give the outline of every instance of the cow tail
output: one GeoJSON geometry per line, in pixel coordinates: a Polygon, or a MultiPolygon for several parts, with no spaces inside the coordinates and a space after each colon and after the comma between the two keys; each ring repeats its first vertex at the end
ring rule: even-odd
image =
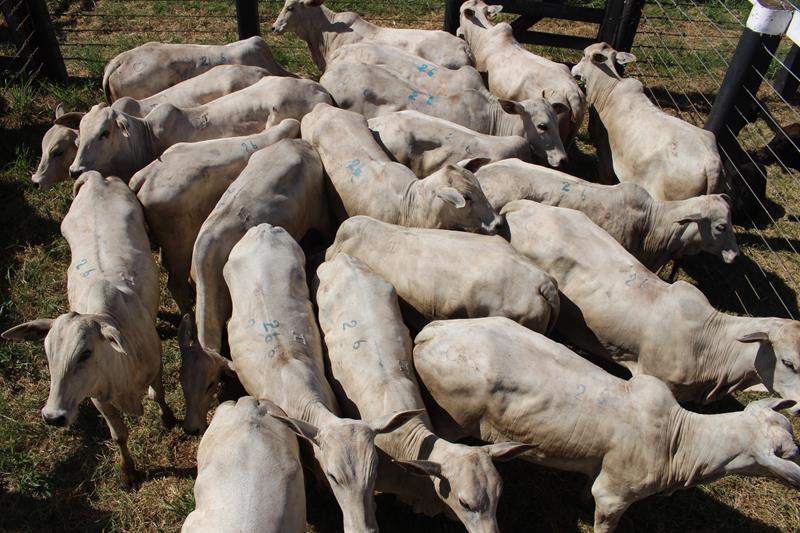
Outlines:
{"type": "Polygon", "coordinates": [[[544,287],[541,293],[550,306],[551,310],[545,334],[550,334],[554,329],[557,322],[560,311],[560,302],[559,293],[555,279],[552,279],[553,284],[544,287]]]}
{"type": "Polygon", "coordinates": [[[106,100],[108,104],[113,104],[113,96],[111,92],[110,83],[110,76],[120,67],[120,63],[117,58],[113,58],[107,65],[104,72],[102,83],[103,90],[106,100]]]}

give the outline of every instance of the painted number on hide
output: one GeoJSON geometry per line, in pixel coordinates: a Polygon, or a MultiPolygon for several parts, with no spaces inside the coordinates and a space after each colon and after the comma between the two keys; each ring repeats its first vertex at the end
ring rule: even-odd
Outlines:
{"type": "Polygon", "coordinates": [[[649,278],[645,277],[638,276],[636,272],[631,272],[625,282],[625,286],[632,287],[636,284],[637,279],[641,279],[638,285],[639,288],[644,288],[645,284],[649,281],[649,278]]]}
{"type": "Polygon", "coordinates": [[[430,77],[433,77],[435,73],[435,69],[431,68],[428,64],[423,64],[418,67],[419,72],[422,73],[426,74],[430,77]]]}
{"type": "Polygon", "coordinates": [[[253,152],[257,150],[258,150],[258,146],[252,140],[247,143],[243,142],[241,145],[245,153],[253,152]]]}
{"type": "Polygon", "coordinates": [[[425,103],[428,105],[433,105],[434,101],[434,96],[430,95],[427,98],[425,103]]]}
{"type": "Polygon", "coordinates": [[[200,59],[200,66],[208,66],[209,64],[209,62],[207,56],[202,56],[200,59]]]}
{"type": "Polygon", "coordinates": [[[351,174],[357,177],[362,174],[363,166],[362,162],[358,159],[354,159],[346,164],[345,167],[351,174]]]}
{"type": "Polygon", "coordinates": [[[419,94],[416,90],[413,90],[411,94],[408,96],[408,100],[412,101],[412,102],[416,101],[419,94]]]}
{"type": "Polygon", "coordinates": [[[358,350],[362,344],[367,342],[367,341],[363,339],[359,339],[354,342],[353,345],[352,344],[354,350],[358,350]]]}
{"type": "Polygon", "coordinates": [[[355,320],[352,320],[348,322],[343,322],[342,327],[343,331],[345,331],[349,328],[354,328],[359,323],[355,320]]]}
{"type": "Polygon", "coordinates": [[[578,388],[578,392],[576,393],[574,397],[577,399],[578,399],[584,394],[586,390],[586,386],[583,384],[579,384],[578,388]]]}
{"type": "MultiPolygon", "coordinates": [[[[81,259],[78,263],[76,263],[75,269],[78,271],[88,263],[88,260],[84,258],[85,259],[81,259]]],[[[89,275],[97,269],[95,268],[89,268],[80,273],[81,276],[85,278],[89,277],[89,275]]]]}
{"type": "Polygon", "coordinates": [[[562,191],[566,192],[570,192],[571,190],[571,184],[568,182],[564,182],[562,187],[562,191]]]}
{"type": "Polygon", "coordinates": [[[265,333],[264,338],[265,342],[271,342],[274,340],[276,340],[279,335],[277,330],[279,326],[279,321],[275,320],[271,322],[262,322],[262,326],[265,333]]]}

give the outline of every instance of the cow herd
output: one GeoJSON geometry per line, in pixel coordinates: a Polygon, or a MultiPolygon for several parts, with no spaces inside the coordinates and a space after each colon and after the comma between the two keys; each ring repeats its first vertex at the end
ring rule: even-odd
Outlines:
{"type": "Polygon", "coordinates": [[[492,23],[499,7],[472,0],[462,4],[458,37],[440,31],[378,28],[353,13],[334,13],[317,0],[286,0],[272,31],[292,31],[305,40],[322,75],[318,83],[284,71],[259,36],[223,46],[148,43],[111,59],[102,84],[110,105],[98,104],[86,113],[57,110],[32,182],[41,189],[73,177],[73,202],[60,228],[72,251],[67,274],[69,311],[53,319],[34,319],[2,333],[4,339],[43,341],[52,381],[42,416],[49,425],[68,426],[87,397],[100,410],[120,451],[121,482],[129,487],[139,482],[123,415],[142,415],[145,392],[158,403],[166,428],[177,422],[164,397],[160,341],[154,324],[159,306],[159,271],[150,246],[158,247],[171,294],[184,317],[178,329],[186,432],[200,436],[194,509],[183,531],[305,531],[304,464],[339,501],[346,533],[377,531],[374,492],[392,493],[421,514],[445,513],[473,533],[498,532],[496,510],[503,483],[492,462],[516,458],[588,475],[596,532],[612,531],[629,505],[652,494],[674,492],[730,474],[763,475],[800,487],[800,457],[791,424],[778,410],[800,411],[800,321],[731,316],[715,310],[699,289],[685,282],[668,283],[654,273],[676,257],[708,252],[732,263],[739,253],[731,224],[731,201],[713,135],[660,111],[645,96],[640,82],[619,75],[619,66],[636,59],[603,43],[590,45],[573,70],[523,49],[507,23],[492,23]],[[604,130],[592,132],[602,177],[618,177],[618,185],[591,183],[559,171],[590,107],[604,130]],[[741,413],[697,414],[682,405],[707,403],[756,384],[780,397],[751,402],[741,413]],[[208,425],[223,374],[237,378],[249,396],[220,404],[208,425]],[[633,377],[623,380],[584,358],[588,356],[627,368],[633,377]]]}

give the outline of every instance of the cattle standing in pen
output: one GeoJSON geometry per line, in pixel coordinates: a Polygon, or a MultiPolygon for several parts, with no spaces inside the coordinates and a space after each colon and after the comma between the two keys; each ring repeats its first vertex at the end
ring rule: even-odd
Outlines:
{"type": "Polygon", "coordinates": [[[417,227],[455,229],[494,234],[503,222],[490,207],[470,170],[473,162],[465,162],[464,166],[449,165],[421,181],[406,167],[391,160],[374,139],[365,118],[355,113],[324,105],[319,105],[301,121],[301,132],[304,139],[311,143],[320,155],[332,188],[330,192],[334,211],[340,220],[356,215],[367,215],[391,223],[417,227]]]}
{"type": "Polygon", "coordinates": [[[179,143],[171,146],[157,159],[134,175],[129,184],[141,203],[151,236],[160,249],[161,259],[168,273],[168,287],[182,314],[191,313],[193,290],[189,283],[192,250],[201,226],[220,198],[245,167],[252,155],[261,149],[283,139],[297,137],[301,128],[296,119],[285,119],[277,125],[252,135],[209,140],[196,143],[179,143]]]}
{"type": "Polygon", "coordinates": [[[197,107],[182,109],[169,104],[160,104],[144,118],[137,118],[103,105],[95,105],[81,120],[78,152],[69,172],[74,175],[89,169],[116,175],[127,182],[133,174],[157,158],[170,146],[179,142],[194,142],[225,137],[254,134],[287,118],[300,119],[319,102],[331,103],[330,96],[319,84],[309,80],[270,76],[246,88],[197,107]]]}
{"type": "Polygon", "coordinates": [[[325,375],[320,334],[309,297],[304,268],[304,255],[300,247],[284,229],[265,224],[250,229],[232,250],[224,272],[233,303],[233,312],[228,327],[232,358],[238,375],[248,393],[258,398],[270,399],[289,416],[271,413],[311,444],[316,461],[342,510],[344,531],[348,533],[377,532],[373,491],[379,458],[374,446],[374,436],[392,431],[418,414],[418,411],[406,411],[367,421],[341,418],[337,402],[325,375]]]}
{"type": "Polygon", "coordinates": [[[67,282],[70,311],[54,319],[39,319],[19,325],[4,332],[3,338],[17,340],[43,340],[51,376],[50,394],[41,414],[46,423],[57,426],[68,426],[76,419],[79,404],[88,396],[104,417],[120,452],[121,479],[124,486],[136,485],[139,476],[127,445],[129,431],[121,414],[143,415],[142,397],[146,392],[158,403],[165,426],[171,427],[176,421],[164,398],[160,340],[155,325],[159,293],[158,270],[151,254],[140,205],[125,183],[114,177],[105,178],[95,171],[82,174],[74,186],[75,198],[60,228],[70,247],[72,257],[67,275],[67,282]]]}
{"type": "Polygon", "coordinates": [[[225,45],[177,44],[150,42],[117,55],[105,67],[102,85],[107,100],[109,104],[122,97],[127,96],[138,100],[149,97],[183,81],[199,75],[219,65],[236,64],[256,66],[266,69],[271,75],[293,77],[294,75],[286,71],[275,61],[267,44],[261,37],[256,36],[225,45]]]}
{"type": "Polygon", "coordinates": [[[635,55],[625,52],[618,52],[605,43],[597,43],[586,48],[582,60],[572,68],[572,74],[585,82],[588,102],[596,111],[607,133],[607,139],[594,139],[599,146],[607,145],[610,149],[610,155],[600,149],[601,167],[608,167],[608,157],[619,181],[632,181],[644,187],[653,198],[659,200],[679,200],[701,195],[728,192],[714,134],[665,113],[655,106],[643,92],[643,85],[638,80],[620,77],[616,66],[635,61],[635,55]]]}
{"type": "Polygon", "coordinates": [[[324,0],[286,0],[272,27],[272,31],[279,34],[290,31],[296,34],[308,44],[312,59],[321,72],[326,70],[329,56],[341,46],[366,41],[399,48],[439,64],[447,68],[455,69],[472,64],[472,54],[466,42],[446,32],[414,29],[385,28],[373,25],[352,12],[335,13],[323,5],[324,0]]]}
{"type": "Polygon", "coordinates": [[[475,437],[491,442],[515,441],[528,443],[534,448],[520,457],[545,466],[589,475],[594,503],[594,532],[603,533],[613,531],[625,510],[636,501],[660,493],[667,494],[734,474],[773,477],[800,488],[800,457],[789,420],[774,411],[793,406],[794,400],[767,399],[750,403],[743,412],[709,415],[698,414],[682,409],[663,382],[651,376],[634,376],[629,382],[613,376],[557,343],[501,317],[431,323],[415,338],[414,364],[435,405],[434,412],[447,414],[437,419],[445,435],[475,437]]]}
{"type": "Polygon", "coordinates": [[[580,212],[519,200],[503,207],[512,246],[557,280],[562,295],[562,309],[556,329],[571,343],[597,356],[614,361],[628,368],[635,375],[649,373],[665,382],[679,401],[710,402],[760,382],[785,399],[800,400],[800,322],[777,318],[738,317],[717,312],[698,288],[682,281],[667,284],[637,261],[612,238],[580,212]]]}
{"type": "Polygon", "coordinates": [[[303,533],[306,529],[306,507],[303,470],[296,436],[281,422],[273,418],[268,412],[282,412],[273,403],[248,396],[221,404],[217,409],[208,430],[201,440],[197,454],[198,474],[194,485],[195,507],[183,524],[181,533],[228,533],[249,532],[272,533],[303,533]]]}
{"type": "Polygon", "coordinates": [[[555,324],[560,308],[557,285],[551,277],[513,249],[502,237],[477,235],[460,232],[400,227],[362,216],[347,219],[340,227],[333,244],[326,253],[326,259],[332,259],[337,253],[345,253],[359,259],[378,275],[394,286],[400,298],[420,315],[424,321],[452,318],[505,316],[539,332],[549,332],[555,324]]]}
{"type": "Polygon", "coordinates": [[[611,186],[591,183],[556,170],[515,160],[506,160],[481,167],[475,174],[494,209],[499,210],[513,200],[525,199],[549,205],[581,211],[613,237],[630,253],[652,271],[657,271],[670,260],[703,252],[716,255],[729,264],[740,254],[731,221],[731,203],[727,195],[705,195],[677,201],[656,201],[638,184],[627,182],[611,186]]]}

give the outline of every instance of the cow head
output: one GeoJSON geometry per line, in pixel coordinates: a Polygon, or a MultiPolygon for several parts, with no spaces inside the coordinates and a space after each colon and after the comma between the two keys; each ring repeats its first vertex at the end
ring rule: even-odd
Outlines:
{"type": "Polygon", "coordinates": [[[307,10],[317,8],[323,4],[325,0],[285,0],[284,5],[278,16],[272,26],[272,33],[281,34],[288,30],[296,32],[297,27],[302,24],[307,10]]]}
{"type": "Polygon", "coordinates": [[[103,400],[110,396],[109,384],[119,380],[114,371],[119,365],[113,360],[128,356],[124,340],[113,321],[107,316],[69,312],[54,319],[39,319],[16,326],[2,333],[3,338],[13,340],[43,341],[51,378],[48,400],[41,412],[45,423],[57,426],[68,426],[74,421],[80,404],[87,396],[103,400]]]}
{"type": "Polygon", "coordinates": [[[731,217],[731,206],[730,199],[724,194],[714,194],[692,198],[682,202],[684,208],[689,214],[679,216],[675,221],[679,228],[678,236],[682,252],[687,255],[694,254],[704,251],[721,257],[727,263],[732,263],[739,254],[739,250],[733,228],[731,217]]]}
{"type": "Polygon", "coordinates": [[[420,414],[419,410],[400,412],[385,416],[369,422],[337,418],[330,414],[327,422],[319,428],[309,423],[275,413],[270,413],[275,418],[281,421],[298,436],[311,443],[316,458],[342,510],[345,531],[377,532],[378,528],[375,518],[375,506],[373,494],[377,472],[378,458],[374,443],[374,435],[392,432],[412,418],[420,414]]]}
{"type": "Polygon", "coordinates": [[[745,453],[740,454],[756,464],[755,467],[747,468],[748,473],[775,477],[800,489],[800,453],[794,437],[791,423],[777,411],[795,406],[795,402],[791,400],[768,398],[752,402],[744,408],[745,432],[743,436],[749,444],[745,453]]]}
{"type": "Polygon", "coordinates": [[[566,162],[567,155],[560,137],[557,114],[570,111],[563,103],[556,103],[552,104],[543,97],[527,99],[520,102],[498,99],[498,103],[506,113],[519,116],[522,121],[525,136],[532,147],[534,155],[554,168],[558,168],[566,162]]]}
{"type": "Polygon", "coordinates": [[[44,190],[48,188],[56,182],[70,179],[69,167],[73,162],[77,152],[78,132],[78,126],[84,113],[65,113],[60,103],[56,109],[54,125],[45,134],[42,141],[42,156],[36,172],[32,175],[31,179],[35,187],[44,190]]]}
{"type": "Polygon", "coordinates": [[[180,378],[186,405],[186,414],[183,425],[183,429],[187,434],[194,435],[202,434],[207,427],[207,416],[218,391],[222,372],[234,372],[232,362],[213,351],[204,349],[198,342],[190,315],[184,315],[178,330],[178,340],[182,361],[180,372],[180,378]]]}
{"type": "Polygon", "coordinates": [[[95,170],[105,175],[129,176],[131,172],[131,162],[134,150],[131,138],[131,117],[102,103],[94,106],[82,119],[80,123],[78,149],[75,159],[69,170],[72,177],[76,178],[86,171],[95,170]]]}
{"type": "MultiPolygon", "coordinates": [[[[758,343],[759,347],[755,359],[755,370],[764,385],[771,391],[786,399],[800,401],[800,322],[786,319],[773,319],[772,326],[765,330],[758,330],[738,338],[739,342],[748,343],[758,343]]],[[[800,415],[800,408],[796,406],[791,411],[793,415],[800,415]]]]}
{"type": "Polygon", "coordinates": [[[424,179],[416,182],[423,191],[424,202],[431,202],[431,216],[437,220],[441,229],[453,229],[486,234],[496,234],[503,224],[503,219],[494,210],[485,196],[473,171],[490,161],[484,158],[474,158],[459,162],[457,165],[449,164],[424,179]]]}
{"type": "Polygon", "coordinates": [[[492,25],[489,19],[493,18],[502,11],[503,7],[499,5],[488,5],[482,0],[468,0],[460,6],[460,21],[461,25],[458,31],[463,31],[462,29],[467,22],[477,25],[482,28],[490,28],[492,25]]]}
{"type": "Polygon", "coordinates": [[[396,460],[396,464],[413,474],[432,477],[438,497],[447,504],[469,532],[499,533],[496,517],[497,504],[502,491],[502,480],[492,461],[508,461],[534,447],[529,445],[510,442],[476,447],[455,444],[447,447],[444,451],[440,462],[421,460],[396,460]]]}
{"type": "Polygon", "coordinates": [[[627,52],[618,52],[606,43],[596,43],[589,46],[584,50],[584,54],[580,62],[573,67],[571,72],[573,76],[584,81],[588,81],[592,74],[597,69],[602,71],[607,75],[618,79],[622,79],[617,69],[618,65],[624,65],[636,61],[635,55],[627,52]]]}

